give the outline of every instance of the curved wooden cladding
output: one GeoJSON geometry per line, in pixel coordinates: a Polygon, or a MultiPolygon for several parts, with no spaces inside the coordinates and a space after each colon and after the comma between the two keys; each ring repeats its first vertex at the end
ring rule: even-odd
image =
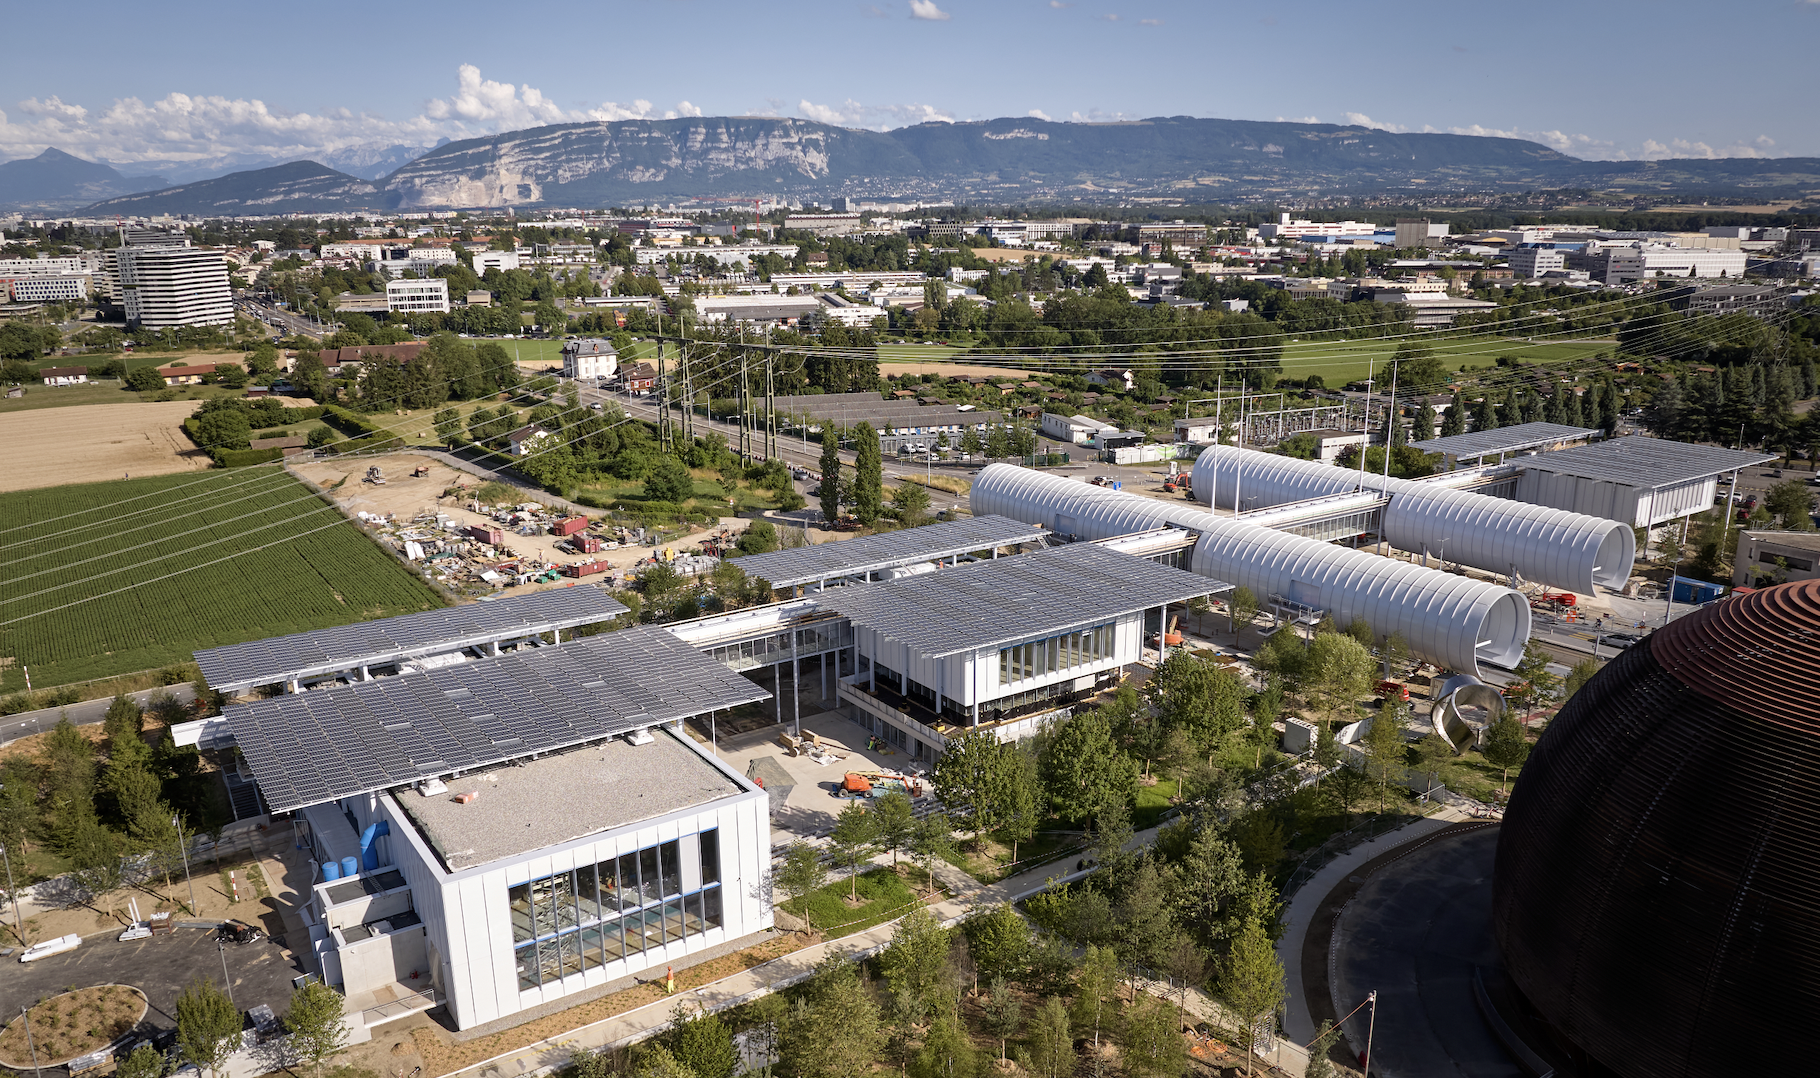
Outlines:
{"type": "Polygon", "coordinates": [[[1636,1078],[1808,1069],[1806,1045],[1768,1032],[1806,1022],[1820,1007],[1820,685],[1820,582],[1803,582],[1734,598],[1687,616],[1632,648],[1600,672],[1554,719],[1523,770],[1502,828],[1494,876],[1493,928],[1511,975],[1538,1011],[1561,1033],[1609,1069],[1636,1078]]]}

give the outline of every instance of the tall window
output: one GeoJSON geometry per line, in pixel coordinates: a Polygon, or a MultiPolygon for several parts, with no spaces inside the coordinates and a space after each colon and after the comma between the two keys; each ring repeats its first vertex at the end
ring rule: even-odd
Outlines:
{"type": "Polygon", "coordinates": [[[1034,678],[1104,661],[1113,657],[1116,650],[1115,626],[1111,623],[1084,630],[1073,631],[1037,641],[1008,646],[999,651],[999,685],[1010,685],[1034,678]]]}
{"type": "Polygon", "coordinates": [[[591,865],[509,887],[508,891],[521,991],[547,984],[723,925],[717,829],[698,834],[699,884],[685,894],[682,844],[674,840],[591,865]]]}

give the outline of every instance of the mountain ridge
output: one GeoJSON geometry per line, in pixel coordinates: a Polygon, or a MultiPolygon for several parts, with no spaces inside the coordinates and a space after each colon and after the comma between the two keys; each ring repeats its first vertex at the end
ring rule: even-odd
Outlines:
{"type": "Polygon", "coordinates": [[[22,209],[58,210],[79,207],[100,198],[129,193],[160,185],[156,177],[128,177],[107,164],[90,161],[51,147],[34,157],[0,163],[0,205],[22,209]]]}

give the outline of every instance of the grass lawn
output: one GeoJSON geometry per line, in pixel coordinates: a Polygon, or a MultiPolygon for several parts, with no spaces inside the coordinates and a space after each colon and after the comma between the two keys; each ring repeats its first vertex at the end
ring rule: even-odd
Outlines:
{"type": "Polygon", "coordinates": [[[920,870],[902,861],[898,871],[886,866],[870,869],[854,880],[842,880],[829,884],[799,900],[791,900],[784,904],[786,909],[799,915],[806,908],[810,922],[824,937],[833,938],[858,932],[901,915],[923,900],[921,890],[926,878],[920,870]],[[848,903],[850,889],[862,900],[857,906],[848,903]],[[909,872],[918,890],[913,894],[911,882],[906,880],[902,872],[909,872]]]}
{"type": "MultiPolygon", "coordinates": [[[[1368,377],[1374,369],[1381,371],[1401,341],[1383,340],[1379,341],[1327,341],[1293,342],[1287,346],[1283,361],[1283,377],[1300,379],[1319,373],[1330,388],[1368,377]]],[[[1615,343],[1605,340],[1532,343],[1518,339],[1462,338],[1433,342],[1434,353],[1453,371],[1463,365],[1475,370],[1494,366],[1501,355],[1533,362],[1564,362],[1586,358],[1615,349],[1615,343]]]]}
{"type": "Polygon", "coordinates": [[[127,404],[156,400],[203,400],[215,397],[242,397],[245,391],[216,386],[197,386],[175,387],[152,393],[141,393],[124,389],[119,381],[108,380],[100,382],[66,387],[49,387],[35,384],[26,386],[25,397],[10,399],[0,398],[0,414],[45,408],[97,404],[127,404]]]}
{"type": "Polygon", "coordinates": [[[196,649],[441,607],[443,599],[387,551],[296,480],[276,469],[236,469],[30,490],[0,495],[0,517],[15,528],[0,585],[0,654],[13,660],[0,669],[0,691],[15,692],[25,688],[20,666],[30,666],[34,688],[46,687],[188,662],[196,649]]]}
{"type": "MultiPolygon", "coordinates": [[[[731,515],[735,512],[777,509],[777,502],[770,492],[739,485],[730,494],[725,483],[716,472],[696,468],[693,472],[693,498],[712,508],[720,515],[731,515]],[[729,507],[726,502],[731,495],[736,501],[736,507],[729,507]]],[[[610,478],[600,478],[581,485],[580,492],[608,503],[621,502],[629,511],[637,511],[645,505],[643,481],[623,481],[610,478]]]]}

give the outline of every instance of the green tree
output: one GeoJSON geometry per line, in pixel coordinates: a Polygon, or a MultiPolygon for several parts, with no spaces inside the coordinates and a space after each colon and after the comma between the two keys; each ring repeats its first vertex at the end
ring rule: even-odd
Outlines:
{"type": "Polygon", "coordinates": [[[855,445],[855,468],[854,497],[855,515],[861,524],[869,527],[878,520],[882,512],[882,455],[877,432],[867,423],[862,421],[853,428],[853,438],[855,445]]]}
{"type": "Polygon", "coordinates": [[[962,816],[976,835],[997,830],[1001,820],[1000,805],[1002,792],[1008,784],[1005,775],[1007,758],[1014,749],[1001,743],[991,732],[971,729],[950,740],[936,764],[932,778],[935,795],[940,802],[962,816]]]}
{"type": "Polygon", "coordinates": [[[987,1029],[1000,1040],[1002,1062],[1005,1057],[1006,1040],[1017,1034],[1023,1023],[1023,1003],[1002,976],[993,978],[990,984],[987,1001],[984,1007],[987,1029]]]}
{"type": "Polygon", "coordinates": [[[776,884],[797,903],[805,921],[809,922],[809,912],[803,902],[805,897],[825,884],[827,873],[820,860],[820,850],[804,841],[798,840],[791,843],[786,852],[783,865],[777,870],[775,877],[776,884]]]}
{"type": "Polygon", "coordinates": [[[1514,688],[1514,694],[1523,702],[1526,718],[1537,705],[1545,705],[1553,699],[1561,683],[1561,679],[1548,671],[1547,667],[1553,661],[1552,656],[1533,638],[1526,642],[1522,657],[1513,668],[1513,672],[1520,681],[1514,688]]]}
{"type": "Polygon", "coordinates": [[[1509,769],[1521,767],[1531,751],[1523,725],[1509,715],[1504,715],[1487,730],[1481,752],[1487,762],[1501,769],[1501,788],[1507,785],[1509,769]]]}
{"type": "Polygon", "coordinates": [[[900,522],[907,527],[918,527],[928,522],[929,517],[930,497],[927,489],[905,479],[894,491],[892,502],[900,522]]]}
{"type": "Polygon", "coordinates": [[[1329,1020],[1323,1019],[1317,1030],[1317,1037],[1309,1046],[1309,1059],[1302,1078],[1337,1078],[1338,1073],[1330,1057],[1331,1052],[1338,1037],[1338,1031],[1329,1020]]]}
{"type": "Polygon", "coordinates": [[[662,1035],[661,1042],[678,1064],[696,1078],[732,1078],[740,1063],[732,1038],[732,1032],[721,1017],[704,1009],[693,1012],[680,1002],[673,1012],[670,1028],[662,1035]]]}
{"type": "Polygon", "coordinates": [[[1144,687],[1144,693],[1167,727],[1186,730],[1209,755],[1243,725],[1245,689],[1236,674],[1185,649],[1171,653],[1144,687]]]}
{"type": "Polygon", "coordinates": [[[977,1052],[952,1007],[941,1007],[927,1032],[910,1071],[917,1078],[973,1078],[978,1069],[977,1052]]]}
{"type": "Polygon", "coordinates": [[[344,1017],[343,1001],[340,995],[326,985],[312,982],[294,991],[285,1018],[286,1029],[291,1035],[290,1046],[300,1060],[308,1064],[314,1074],[321,1074],[322,1063],[345,1047],[349,1029],[344,1017]]]}
{"type": "Polygon", "coordinates": [[[1235,939],[1221,971],[1220,990],[1224,1001],[1244,1025],[1247,1054],[1247,1074],[1251,1074],[1259,1028],[1272,1017],[1285,998],[1285,976],[1270,936],[1259,922],[1252,920],[1246,922],[1235,939]]]}
{"type": "Polygon", "coordinates": [[[848,1078],[867,1073],[884,1047],[879,1010],[872,991],[859,980],[859,967],[845,954],[830,954],[817,968],[793,1011],[780,1024],[779,1046],[780,1070],[784,1078],[848,1078]]]}
{"type": "Polygon", "coordinates": [[[914,833],[915,820],[914,806],[908,795],[900,791],[894,791],[872,801],[871,811],[875,824],[879,844],[891,852],[894,867],[899,851],[908,851],[914,833]]]}
{"type": "Polygon", "coordinates": [[[1120,969],[1117,955],[1111,947],[1089,946],[1078,974],[1072,1018],[1074,1026],[1083,1032],[1092,1028],[1094,1045],[1097,1049],[1102,1028],[1110,1029],[1117,1018],[1120,969]]]}
{"type": "Polygon", "coordinates": [[[695,1078],[692,1072],[672,1055],[668,1048],[660,1044],[651,1044],[638,1049],[634,1063],[629,1070],[627,1078],[695,1078]]]}
{"type": "Polygon", "coordinates": [[[990,978],[1017,978],[1022,975],[1032,947],[1031,932],[1023,917],[1008,903],[1000,903],[976,911],[962,922],[961,929],[967,941],[968,950],[979,973],[990,978]]]}
{"type": "Polygon", "coordinates": [[[673,455],[667,453],[659,455],[644,480],[644,497],[651,501],[680,504],[689,499],[693,493],[693,479],[686,464],[673,455]]]}
{"type": "Polygon", "coordinates": [[[1571,700],[1576,693],[1597,673],[1599,668],[1597,662],[1589,657],[1576,662],[1562,682],[1561,695],[1563,701],[1571,700]]]}
{"type": "Polygon", "coordinates": [[[1187,1070],[1186,1046],[1175,1009],[1149,995],[1139,995],[1126,1015],[1120,1046],[1125,1073],[1133,1078],[1177,1078],[1187,1070]]]}
{"type": "Polygon", "coordinates": [[[943,812],[936,812],[923,817],[913,824],[910,848],[917,862],[925,868],[929,889],[934,891],[933,867],[936,862],[944,859],[955,851],[952,820],[943,812]]]}
{"type": "Polygon", "coordinates": [[[162,1078],[165,1073],[166,1061],[163,1055],[149,1044],[143,1044],[118,1062],[115,1074],[117,1078],[162,1078]]]}
{"type": "Polygon", "coordinates": [[[134,368],[128,372],[125,381],[127,388],[140,392],[154,392],[167,388],[163,377],[154,366],[148,365],[134,368]]]}
{"type": "Polygon", "coordinates": [[[1452,437],[1466,433],[1467,425],[1467,410],[1461,393],[1456,391],[1441,420],[1440,429],[1440,437],[1452,437]]]}
{"type": "Polygon", "coordinates": [[[199,445],[206,450],[227,450],[244,449],[249,446],[251,430],[247,414],[236,406],[198,412],[194,427],[199,445]]]}
{"type": "Polygon", "coordinates": [[[859,867],[870,855],[877,840],[878,829],[876,819],[861,801],[856,800],[849,803],[840,813],[835,826],[829,834],[829,843],[835,862],[849,871],[850,897],[855,897],[859,867]]]}
{"type": "Polygon", "coordinates": [[[1077,1063],[1068,1009],[1061,999],[1050,995],[1037,1012],[1030,1027],[1029,1048],[1034,1078],[1071,1078],[1077,1063]]]}
{"type": "Polygon", "coordinates": [[[824,421],[821,433],[821,450],[820,469],[822,477],[819,490],[820,504],[824,521],[831,525],[839,519],[839,478],[840,466],[838,433],[831,423],[824,421]]]}
{"type": "Polygon", "coordinates": [[[1367,647],[1346,633],[1319,632],[1309,649],[1306,681],[1329,712],[1349,707],[1370,690],[1376,665],[1367,647]]]}
{"type": "Polygon", "coordinates": [[[942,928],[925,909],[919,908],[902,917],[894,928],[891,941],[877,956],[878,969],[894,992],[901,991],[915,996],[926,1004],[933,1005],[951,940],[950,932],[942,928]]]}
{"type": "Polygon", "coordinates": [[[1809,532],[1814,530],[1813,517],[1814,498],[1810,486],[1800,479],[1787,479],[1772,486],[1766,495],[1763,503],[1768,512],[1779,521],[1782,528],[1789,531],[1809,532]]]}
{"type": "Polygon", "coordinates": [[[1259,604],[1256,595],[1248,588],[1241,586],[1233,589],[1226,598],[1232,630],[1236,632],[1237,624],[1249,625],[1258,612],[1259,604]]]}
{"type": "Polygon", "coordinates": [[[125,694],[117,694],[112,701],[104,717],[104,732],[112,752],[130,740],[138,740],[142,737],[143,713],[139,705],[125,694]]]}
{"type": "Polygon", "coordinates": [[[198,1066],[218,1076],[227,1057],[240,1046],[241,1016],[229,998],[210,980],[197,979],[176,1000],[178,1042],[187,1058],[198,1066]]]}
{"type": "Polygon", "coordinates": [[[1110,806],[1128,804],[1135,795],[1138,779],[1136,762],[1117,748],[1108,718],[1098,710],[1077,714],[1059,727],[1048,740],[1039,761],[1043,786],[1053,811],[1065,819],[1081,821],[1097,818],[1110,806]]]}
{"type": "Polygon", "coordinates": [[[1406,740],[1404,732],[1404,721],[1409,706],[1398,699],[1385,702],[1366,730],[1362,743],[1372,760],[1380,781],[1380,813],[1387,809],[1387,787],[1394,770],[1401,767],[1406,754],[1406,740]]]}
{"type": "Polygon", "coordinates": [[[455,446],[462,431],[462,422],[460,412],[453,408],[446,408],[436,412],[433,421],[435,433],[443,444],[451,447],[455,446]]]}

